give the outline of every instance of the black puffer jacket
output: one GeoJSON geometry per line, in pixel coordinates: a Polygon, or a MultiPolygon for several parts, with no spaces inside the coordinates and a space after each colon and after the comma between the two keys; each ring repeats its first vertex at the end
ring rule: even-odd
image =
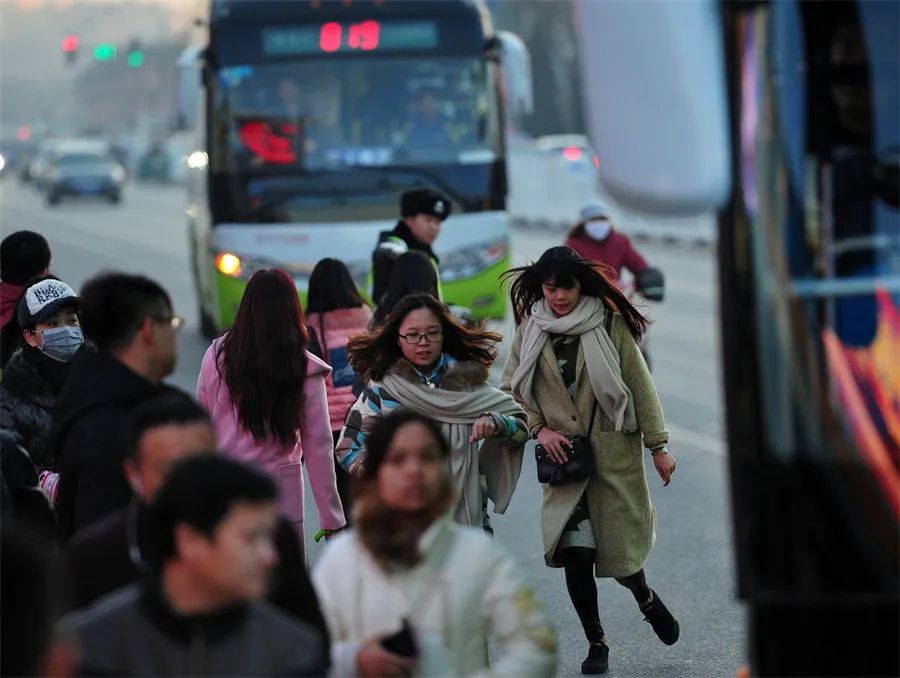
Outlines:
{"type": "Polygon", "coordinates": [[[72,363],[71,375],[53,410],[52,446],[57,456],[57,467],[60,474],[57,514],[60,535],[64,543],[77,530],[127,505],[132,495],[121,466],[129,445],[127,422],[133,409],[144,402],[173,389],[152,383],[106,353],[80,351],[72,363]]]}
{"type": "Polygon", "coordinates": [[[68,375],[69,365],[46,357],[39,350],[26,346],[14,354],[3,372],[3,378],[0,384],[0,427],[19,434],[23,446],[40,469],[53,469],[55,462],[48,441],[52,421],[50,412],[55,403],[68,375]]]}

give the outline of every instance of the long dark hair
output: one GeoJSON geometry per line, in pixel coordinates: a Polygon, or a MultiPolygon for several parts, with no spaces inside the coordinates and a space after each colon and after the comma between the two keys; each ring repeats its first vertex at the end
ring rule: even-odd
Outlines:
{"type": "Polygon", "coordinates": [[[272,436],[287,446],[293,444],[303,427],[303,390],[307,369],[306,349],[309,341],[295,283],[289,274],[279,269],[265,269],[254,273],[247,285],[232,328],[222,339],[217,352],[219,372],[228,388],[242,426],[251,433],[258,443],[272,436]]]}
{"type": "Polygon", "coordinates": [[[451,314],[446,306],[429,294],[417,294],[404,297],[387,317],[383,325],[376,327],[366,334],[350,339],[347,350],[349,362],[355,371],[365,380],[377,381],[383,378],[387,371],[402,355],[398,342],[399,329],[403,321],[410,312],[424,308],[433,312],[442,326],[443,338],[443,352],[460,361],[476,361],[490,368],[497,355],[495,345],[503,339],[498,333],[486,330],[483,325],[471,328],[461,325],[451,314]]]}
{"type": "Polygon", "coordinates": [[[323,258],[315,266],[309,279],[306,313],[324,313],[335,310],[354,308],[368,305],[359,292],[348,268],[343,261],[332,258],[323,258]]]}
{"type": "Polygon", "coordinates": [[[602,271],[603,267],[582,258],[570,248],[561,246],[548,249],[535,263],[505,271],[500,278],[503,282],[515,278],[509,288],[516,324],[520,324],[530,316],[533,304],[543,298],[542,284],[550,282],[561,288],[573,288],[578,281],[581,295],[597,297],[609,308],[620,313],[634,338],[638,341],[646,330],[648,322],[619,289],[602,271]]]}
{"type": "Polygon", "coordinates": [[[413,250],[404,253],[395,260],[388,285],[384,294],[378,304],[373,317],[373,325],[382,324],[393,308],[405,297],[412,294],[428,294],[439,299],[439,283],[438,274],[433,262],[429,256],[420,251],[413,250]]]}

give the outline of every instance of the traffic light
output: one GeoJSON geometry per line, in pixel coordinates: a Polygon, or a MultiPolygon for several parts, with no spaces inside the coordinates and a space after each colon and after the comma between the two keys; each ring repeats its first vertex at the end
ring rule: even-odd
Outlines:
{"type": "Polygon", "coordinates": [[[132,68],[139,68],[143,66],[144,60],[144,53],[142,49],[140,41],[133,39],[129,44],[127,60],[128,66],[132,68]]]}
{"type": "Polygon", "coordinates": [[[116,59],[118,51],[116,45],[109,43],[99,43],[94,50],[94,58],[98,61],[113,61],[116,59]]]}
{"type": "Polygon", "coordinates": [[[64,53],[66,64],[72,64],[76,61],[79,45],[79,40],[77,36],[73,34],[70,34],[65,37],[62,42],[62,49],[64,53]]]}

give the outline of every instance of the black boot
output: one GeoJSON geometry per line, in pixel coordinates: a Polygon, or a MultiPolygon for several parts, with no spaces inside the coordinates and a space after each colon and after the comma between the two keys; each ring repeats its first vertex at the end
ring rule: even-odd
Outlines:
{"type": "Polygon", "coordinates": [[[582,664],[581,670],[582,674],[589,675],[605,674],[608,670],[608,663],[609,647],[604,643],[591,643],[588,655],[582,664]]]}
{"type": "Polygon", "coordinates": [[[645,616],[645,621],[649,622],[659,639],[667,645],[672,645],[678,640],[680,633],[680,628],[678,623],[655,591],[651,590],[652,597],[649,603],[639,607],[645,616]]]}

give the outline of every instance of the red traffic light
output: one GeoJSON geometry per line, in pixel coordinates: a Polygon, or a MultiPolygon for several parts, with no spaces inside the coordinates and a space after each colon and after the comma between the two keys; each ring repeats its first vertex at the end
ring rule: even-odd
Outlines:
{"type": "Polygon", "coordinates": [[[79,41],[76,35],[69,35],[64,38],[62,43],[62,47],[63,51],[68,52],[74,52],[78,49],[79,45],[79,41]]]}

